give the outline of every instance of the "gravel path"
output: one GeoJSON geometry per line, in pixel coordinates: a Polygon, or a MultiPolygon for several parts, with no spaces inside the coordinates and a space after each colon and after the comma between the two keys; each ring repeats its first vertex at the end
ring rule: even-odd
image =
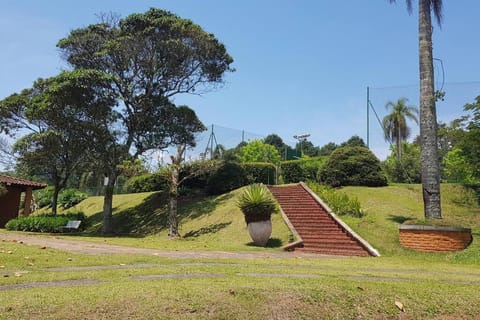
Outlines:
{"type": "Polygon", "coordinates": [[[329,257],[325,255],[312,254],[297,252],[238,252],[216,251],[172,251],[131,247],[114,245],[88,242],[68,239],[64,239],[53,236],[48,237],[17,233],[13,234],[4,233],[0,235],[0,241],[14,241],[20,243],[77,253],[98,255],[99,254],[135,254],[152,255],[164,257],[183,259],[203,258],[226,259],[242,258],[243,259],[270,258],[316,257],[329,257]]]}

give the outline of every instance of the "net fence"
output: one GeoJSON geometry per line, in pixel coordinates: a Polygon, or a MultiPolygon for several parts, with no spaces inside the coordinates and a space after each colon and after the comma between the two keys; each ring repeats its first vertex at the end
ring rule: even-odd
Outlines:
{"type": "MultiPolygon", "coordinates": [[[[419,108],[419,85],[404,85],[406,86],[384,87],[368,87],[367,100],[370,107],[366,112],[367,120],[367,138],[365,142],[369,145],[370,149],[383,161],[390,152],[390,143],[384,139],[384,132],[381,123],[383,119],[390,111],[385,107],[389,101],[394,103],[401,98],[408,98],[407,105],[419,108]]],[[[437,121],[448,124],[455,119],[457,119],[466,114],[463,109],[465,104],[473,102],[480,93],[480,80],[473,82],[466,82],[437,84],[436,88],[441,91],[445,92],[445,96],[436,103],[437,115],[437,121]]],[[[412,141],[419,133],[419,127],[415,122],[409,121],[408,124],[412,132],[408,141],[412,141]]]]}

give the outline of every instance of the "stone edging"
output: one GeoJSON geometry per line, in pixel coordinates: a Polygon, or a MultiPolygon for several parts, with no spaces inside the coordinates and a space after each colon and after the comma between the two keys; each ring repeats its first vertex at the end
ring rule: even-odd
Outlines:
{"type": "Polygon", "coordinates": [[[461,232],[471,232],[471,229],[467,228],[452,226],[442,226],[422,225],[400,225],[399,228],[401,230],[414,230],[435,231],[442,231],[461,232]]]}

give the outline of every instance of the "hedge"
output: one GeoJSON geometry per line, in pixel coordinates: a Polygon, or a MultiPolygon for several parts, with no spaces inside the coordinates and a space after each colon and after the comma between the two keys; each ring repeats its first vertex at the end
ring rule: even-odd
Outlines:
{"type": "Polygon", "coordinates": [[[78,220],[82,221],[81,227],[85,228],[86,217],[81,211],[76,213],[72,213],[55,215],[50,214],[36,215],[32,215],[24,217],[19,217],[15,219],[9,220],[5,226],[6,230],[21,231],[37,232],[54,233],[61,232],[62,227],[66,225],[69,220],[78,220]]]}
{"type": "Polygon", "coordinates": [[[268,185],[272,185],[276,183],[276,167],[272,163],[262,162],[252,162],[248,163],[243,163],[242,165],[245,171],[246,176],[248,184],[258,183],[262,183],[268,185]]]}

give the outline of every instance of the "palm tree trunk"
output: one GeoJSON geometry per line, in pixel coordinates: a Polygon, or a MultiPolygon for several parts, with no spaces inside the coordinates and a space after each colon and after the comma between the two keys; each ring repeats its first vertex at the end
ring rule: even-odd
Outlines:
{"type": "Polygon", "coordinates": [[[440,186],[440,172],[437,145],[437,131],[436,110],[434,94],[434,72],[433,68],[432,35],[431,8],[430,4],[431,0],[419,0],[419,56],[420,78],[420,122],[421,154],[422,184],[425,218],[430,219],[441,219],[440,186]]]}
{"type": "Polygon", "coordinates": [[[402,141],[400,125],[398,123],[397,128],[397,135],[396,139],[397,153],[397,159],[400,163],[402,159],[402,151],[401,149],[402,145],[402,141]]]}

